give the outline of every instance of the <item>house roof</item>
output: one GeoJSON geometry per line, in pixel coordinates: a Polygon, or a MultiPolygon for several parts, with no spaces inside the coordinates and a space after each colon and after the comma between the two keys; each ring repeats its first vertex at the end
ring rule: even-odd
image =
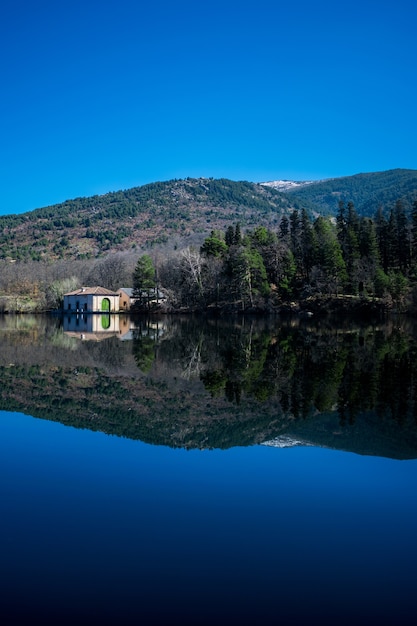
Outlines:
{"type": "Polygon", "coordinates": [[[90,295],[104,295],[118,296],[119,294],[103,287],[97,286],[93,287],[82,287],[78,289],[64,294],[64,296],[90,295]]]}

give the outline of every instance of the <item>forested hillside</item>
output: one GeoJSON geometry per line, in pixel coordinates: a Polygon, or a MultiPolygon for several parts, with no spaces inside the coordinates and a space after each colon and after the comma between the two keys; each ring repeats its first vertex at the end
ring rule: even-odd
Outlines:
{"type": "Polygon", "coordinates": [[[380,208],[387,216],[397,201],[401,201],[406,211],[410,211],[414,201],[417,200],[417,170],[396,169],[383,172],[357,174],[353,176],[330,179],[307,185],[288,189],[286,193],[291,197],[297,200],[304,207],[319,214],[330,215],[336,215],[339,202],[353,202],[357,211],[360,216],[373,217],[380,208]]]}
{"type": "Polygon", "coordinates": [[[321,216],[311,219],[306,210],[293,210],[289,219],[284,215],[277,232],[260,226],[242,233],[238,223],[235,228],[229,226],[226,232],[213,231],[199,249],[186,248],[177,255],[152,267],[152,259],[146,255],[139,258],[134,278],[134,288],[140,305],[141,294],[155,287],[155,276],[159,284],[170,291],[170,300],[175,307],[202,310],[209,308],[230,308],[246,310],[280,310],[284,306],[295,310],[302,307],[328,309],[334,306],[352,310],[359,307],[362,312],[389,309],[416,311],[417,295],[417,200],[409,218],[402,204],[399,200],[387,219],[380,210],[374,220],[359,216],[353,204],[340,202],[336,220],[321,216]]]}
{"type": "Polygon", "coordinates": [[[0,259],[45,261],[49,262],[61,259],[95,259],[108,253],[164,246],[172,248],[193,244],[198,246],[212,230],[224,230],[230,225],[238,222],[243,229],[261,226],[276,230],[283,215],[289,216],[292,210],[305,208],[310,216],[325,215],[336,216],[340,201],[353,202],[359,216],[373,217],[381,207],[386,217],[399,199],[408,214],[417,196],[417,170],[397,170],[366,174],[328,180],[289,189],[284,193],[268,186],[244,181],[238,182],[225,179],[188,179],[154,183],[121,191],[111,192],[104,195],[73,199],[60,204],[34,210],[21,215],[0,216],[0,259]]]}
{"type": "Polygon", "coordinates": [[[281,193],[250,182],[236,182],[224,179],[188,179],[155,183],[99,196],[69,200],[61,204],[35,210],[26,214],[0,217],[0,258],[16,260],[32,260],[83,259],[95,258],[106,253],[165,244],[172,248],[187,243],[200,243],[213,227],[223,229],[229,224],[238,221],[244,226],[264,225],[272,228],[277,227],[282,216],[298,205],[297,200],[290,200],[281,193]]]}
{"type": "Polygon", "coordinates": [[[21,215],[0,217],[0,312],[56,309],[62,305],[63,293],[84,285],[99,285],[115,290],[121,287],[135,287],[139,303],[145,293],[144,305],[153,298],[146,291],[157,287],[165,290],[168,310],[202,310],[231,307],[236,310],[275,310],[316,297],[323,303],[324,298],[345,297],[350,306],[357,301],[410,310],[417,309],[417,172],[402,169],[379,174],[367,174],[308,185],[298,191],[285,194],[261,184],[208,179],[188,179],[159,183],[89,198],[81,198],[21,215]],[[329,216],[325,198],[338,203],[329,216]],[[378,206],[372,216],[364,215],[364,207],[378,206]],[[344,203],[344,195],[358,198],[359,207],[350,199],[344,203]],[[311,195],[302,200],[301,193],[311,195]]]}

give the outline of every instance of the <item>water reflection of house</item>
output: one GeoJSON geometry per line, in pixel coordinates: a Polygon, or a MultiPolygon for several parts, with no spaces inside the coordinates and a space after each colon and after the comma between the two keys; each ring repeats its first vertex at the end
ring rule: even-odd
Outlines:
{"type": "Polygon", "coordinates": [[[92,340],[97,341],[119,335],[119,316],[110,314],[94,315],[81,314],[75,315],[65,315],[63,321],[64,331],[66,334],[82,340],[92,340]]]}
{"type": "Polygon", "coordinates": [[[81,314],[75,314],[64,315],[63,322],[63,329],[66,335],[82,340],[99,341],[112,337],[116,337],[121,340],[132,339],[131,329],[135,327],[128,316],[111,314],[89,315],[83,313],[81,314]]]}
{"type": "Polygon", "coordinates": [[[119,311],[120,294],[99,286],[94,287],[82,287],[74,291],[64,294],[64,313],[92,313],[115,312],[119,311]]]}

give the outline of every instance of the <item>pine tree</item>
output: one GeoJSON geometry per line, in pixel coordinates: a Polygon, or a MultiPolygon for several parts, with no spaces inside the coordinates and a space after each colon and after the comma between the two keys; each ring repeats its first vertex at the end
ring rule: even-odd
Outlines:
{"type": "Polygon", "coordinates": [[[227,263],[227,272],[230,278],[232,293],[242,301],[242,308],[245,308],[248,301],[251,307],[255,304],[255,298],[258,294],[265,298],[270,292],[265,266],[262,257],[258,251],[248,246],[242,246],[232,248],[227,263]]]}
{"type": "Polygon", "coordinates": [[[381,262],[384,273],[388,272],[389,264],[388,235],[388,223],[383,213],[382,207],[379,207],[375,217],[375,223],[376,235],[379,253],[380,262],[381,262]]]}
{"type": "Polygon", "coordinates": [[[138,259],[133,275],[133,297],[139,305],[145,305],[149,308],[151,299],[155,294],[156,281],[155,278],[155,268],[152,260],[150,256],[145,254],[138,259]]]}
{"type": "Polygon", "coordinates": [[[231,224],[227,229],[225,235],[225,242],[228,247],[232,245],[234,245],[235,239],[235,230],[234,228],[231,224]]]}
{"type": "Polygon", "coordinates": [[[201,252],[207,256],[212,256],[219,257],[225,254],[227,250],[227,245],[225,241],[221,232],[217,230],[215,231],[213,230],[208,238],[204,242],[201,248],[201,252]]]}
{"type": "Polygon", "coordinates": [[[234,245],[239,245],[242,243],[242,239],[241,228],[239,223],[237,223],[235,228],[234,245]]]}
{"type": "Polygon", "coordinates": [[[394,210],[391,210],[385,235],[385,241],[387,260],[387,267],[386,272],[399,266],[398,251],[398,241],[397,222],[395,218],[394,210]]]}
{"type": "Polygon", "coordinates": [[[379,272],[381,272],[379,250],[375,225],[373,221],[369,218],[362,218],[360,222],[359,241],[360,262],[358,265],[358,270],[359,290],[361,293],[365,291],[376,293],[376,289],[377,275],[380,282],[381,276],[379,272]]]}
{"type": "Polygon", "coordinates": [[[397,200],[395,207],[396,233],[397,237],[396,247],[399,267],[401,272],[406,273],[410,266],[411,250],[410,251],[411,246],[410,237],[408,226],[408,222],[404,206],[401,200],[397,200]]]}
{"type": "Polygon", "coordinates": [[[417,200],[415,200],[413,204],[411,218],[411,255],[413,264],[417,266],[417,200]]]}
{"type": "Polygon", "coordinates": [[[347,279],[346,265],[343,259],[342,251],[337,236],[336,231],[329,220],[323,217],[318,217],[313,226],[317,236],[317,257],[318,263],[328,280],[328,288],[333,288],[337,294],[339,286],[345,284],[347,279]]]}
{"type": "Polygon", "coordinates": [[[306,210],[303,208],[301,212],[301,234],[302,256],[301,262],[302,264],[302,273],[304,279],[308,280],[310,273],[315,261],[317,250],[316,252],[317,243],[315,233],[306,210]]]}
{"type": "Polygon", "coordinates": [[[279,227],[279,237],[286,242],[287,242],[289,234],[289,220],[287,216],[283,215],[280,222],[279,227]]]}

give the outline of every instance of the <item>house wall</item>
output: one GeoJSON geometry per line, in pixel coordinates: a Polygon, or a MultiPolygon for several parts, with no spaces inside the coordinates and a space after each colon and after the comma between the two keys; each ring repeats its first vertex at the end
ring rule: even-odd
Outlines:
{"type": "Polygon", "coordinates": [[[80,293],[81,294],[74,295],[64,296],[64,311],[77,312],[93,312],[93,299],[92,295],[80,293]]]}
{"type": "Polygon", "coordinates": [[[110,303],[110,312],[119,312],[119,295],[93,295],[93,312],[103,312],[102,305],[103,300],[109,299],[110,303]]]}
{"type": "Polygon", "coordinates": [[[124,310],[128,311],[129,309],[130,311],[130,304],[131,306],[130,298],[124,291],[120,290],[119,293],[119,310],[123,311],[124,310]]]}
{"type": "Polygon", "coordinates": [[[119,312],[119,295],[99,295],[85,294],[81,293],[74,295],[64,296],[64,312],[82,312],[91,313],[102,312],[102,301],[107,298],[110,303],[110,312],[119,312]]]}

